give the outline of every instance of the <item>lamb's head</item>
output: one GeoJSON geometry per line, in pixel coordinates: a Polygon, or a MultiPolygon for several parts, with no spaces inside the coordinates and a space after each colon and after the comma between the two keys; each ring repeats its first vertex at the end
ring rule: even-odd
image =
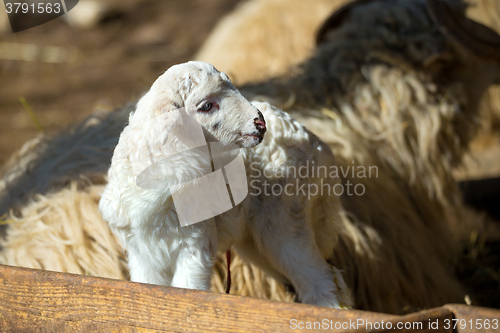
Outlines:
{"type": "MultiPolygon", "coordinates": [[[[156,117],[177,110],[182,109],[202,126],[206,135],[211,136],[225,144],[234,144],[240,147],[252,147],[260,143],[263,139],[266,129],[265,121],[261,112],[240,94],[237,88],[233,85],[226,74],[217,70],[210,64],[202,62],[189,62],[173,66],[157,79],[149,92],[152,103],[146,107],[150,113],[150,117],[156,117]]],[[[140,108],[138,104],[138,113],[140,108]]]]}

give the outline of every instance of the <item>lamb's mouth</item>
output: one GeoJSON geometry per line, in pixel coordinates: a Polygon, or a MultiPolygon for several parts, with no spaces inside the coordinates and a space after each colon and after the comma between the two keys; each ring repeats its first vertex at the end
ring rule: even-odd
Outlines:
{"type": "Polygon", "coordinates": [[[244,135],[243,136],[243,137],[248,138],[255,139],[259,139],[261,142],[263,138],[263,135],[255,134],[246,134],[244,135]]]}
{"type": "Polygon", "coordinates": [[[262,134],[246,134],[242,136],[248,140],[257,140],[259,144],[260,143],[261,143],[264,137],[264,135],[262,134]]]}
{"type": "Polygon", "coordinates": [[[254,133],[250,134],[240,134],[240,136],[242,139],[242,146],[245,147],[249,148],[261,143],[263,141],[264,135],[262,134],[257,133],[254,133]]]}

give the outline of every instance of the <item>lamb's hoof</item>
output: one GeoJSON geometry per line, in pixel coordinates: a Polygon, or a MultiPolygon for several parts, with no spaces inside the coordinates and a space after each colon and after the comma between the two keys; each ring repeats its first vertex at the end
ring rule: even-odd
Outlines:
{"type": "Polygon", "coordinates": [[[341,302],[339,304],[339,309],[344,310],[351,310],[353,309],[352,306],[348,305],[347,303],[341,302]]]}
{"type": "Polygon", "coordinates": [[[330,265],[334,274],[334,282],[337,288],[337,297],[339,301],[339,308],[347,310],[353,309],[353,305],[354,303],[353,298],[349,289],[343,280],[341,271],[332,265],[330,265]]]}

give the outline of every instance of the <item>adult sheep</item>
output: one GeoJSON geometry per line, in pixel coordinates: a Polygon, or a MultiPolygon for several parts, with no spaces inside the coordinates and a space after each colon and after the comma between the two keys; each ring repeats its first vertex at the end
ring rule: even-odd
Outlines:
{"type": "MultiPolygon", "coordinates": [[[[240,84],[267,80],[272,77],[284,75],[313,54],[315,46],[313,42],[316,34],[329,13],[353,1],[337,0],[313,0],[305,2],[274,0],[263,1],[259,0],[249,0],[222,19],[194,58],[213,63],[222,70],[231,74],[232,78],[240,84]]],[[[490,162],[489,150],[492,144],[498,141],[498,121],[500,113],[499,86],[490,86],[480,107],[482,128],[480,137],[476,138],[471,150],[478,159],[473,161],[468,158],[464,169],[454,171],[462,177],[488,175],[499,170],[496,164],[490,162]]],[[[500,3],[496,0],[469,0],[465,15],[470,18],[500,32],[500,3]]],[[[359,6],[359,2],[354,2],[354,6],[359,6]]]]}
{"type": "Polygon", "coordinates": [[[465,18],[462,3],[454,1],[453,7],[440,0],[398,2],[392,1],[360,0],[347,5],[334,14],[324,25],[318,35],[319,46],[315,56],[294,70],[293,77],[279,77],[266,82],[247,85],[241,88],[244,94],[255,97],[261,95],[291,112],[302,113],[303,121],[311,127],[326,125],[324,130],[318,129],[318,136],[329,142],[327,119],[341,117],[346,125],[368,141],[385,141],[385,145],[373,145],[379,150],[378,154],[401,176],[410,183],[417,177],[427,193],[444,203],[448,196],[446,187],[454,183],[449,170],[461,160],[462,154],[477,129],[479,103],[485,91],[499,80],[499,61],[498,48],[500,37],[485,27],[465,18]],[[445,17],[460,18],[450,24],[445,17]],[[331,112],[322,112],[320,108],[329,108],[331,112]],[[416,163],[416,157],[425,162],[416,163]],[[415,112],[418,108],[428,112],[415,112]],[[475,40],[466,44],[464,40],[475,40]],[[323,119],[320,123],[313,118],[323,119]]]}
{"type": "MultiPolygon", "coordinates": [[[[463,93],[463,80],[473,69],[480,79],[485,72],[497,73],[496,66],[470,54],[472,61],[464,63],[464,50],[456,48],[456,42],[450,40],[431,19],[423,1],[387,1],[359,2],[340,17],[340,23],[331,32],[338,37],[320,47],[315,57],[298,69],[296,76],[277,79],[258,85],[242,87],[242,92],[250,97],[269,99],[301,115],[311,129],[328,141],[340,166],[377,166],[378,177],[367,178],[347,173],[342,181],[364,185],[366,192],[360,196],[343,195],[340,216],[344,231],[336,242],[334,264],[345,271],[347,283],[353,290],[357,308],[396,313],[463,300],[464,291],[452,272],[463,234],[482,227],[462,205],[449,169],[460,161],[463,152],[475,129],[475,98],[481,91],[473,92],[468,100],[463,93]],[[454,76],[443,82],[437,79],[450,65],[454,76]],[[470,225],[458,230],[470,217],[470,225]]],[[[63,270],[68,267],[52,264],[68,257],[73,269],[101,275],[92,255],[100,260],[112,256],[117,268],[123,265],[111,236],[106,246],[101,246],[90,230],[79,232],[78,249],[74,246],[73,231],[90,227],[80,221],[94,220],[93,225],[103,225],[96,215],[95,188],[100,185],[82,186],[79,192],[73,187],[74,194],[84,196],[87,204],[83,210],[66,189],[21,208],[22,218],[9,228],[1,261],[13,264],[38,266],[63,270]],[[54,248],[54,234],[58,240],[58,253],[53,258],[39,257],[44,248],[54,248]],[[62,223],[71,214],[75,215],[71,223],[62,223]]],[[[20,200],[17,179],[37,185],[50,175],[54,181],[60,178],[48,170],[44,175],[37,171],[49,164],[51,157],[62,153],[58,148],[70,143],[63,153],[71,163],[63,163],[66,174],[86,174],[86,168],[74,154],[100,145],[93,138],[94,133],[102,133],[104,142],[111,142],[97,151],[102,155],[91,163],[107,170],[116,133],[106,131],[107,127],[125,119],[115,113],[92,126],[81,126],[74,132],[56,138],[39,151],[29,150],[27,159],[31,159],[29,173],[22,166],[6,186],[15,194],[9,199],[20,200]]],[[[262,278],[263,274],[244,263],[233,269],[237,275],[235,291],[245,294],[283,299],[288,297],[277,285],[262,278]]],[[[219,272],[213,282],[221,291],[219,272]]],[[[9,197],[9,191],[4,191],[4,198],[9,197]]],[[[52,167],[62,168],[56,161],[52,167]]]]}

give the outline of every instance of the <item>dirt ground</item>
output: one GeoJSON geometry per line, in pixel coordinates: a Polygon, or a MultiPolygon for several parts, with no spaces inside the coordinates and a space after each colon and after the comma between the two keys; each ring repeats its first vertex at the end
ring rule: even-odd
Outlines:
{"type": "Polygon", "coordinates": [[[158,76],[173,64],[189,60],[198,49],[218,20],[235,6],[238,0],[105,0],[108,9],[96,25],[86,29],[73,27],[62,17],[37,27],[13,34],[10,30],[0,34],[0,165],[4,164],[8,157],[28,140],[37,136],[41,132],[19,99],[24,97],[33,110],[44,131],[53,132],[69,123],[77,122],[98,109],[112,109],[138,99],[158,76]]]}

